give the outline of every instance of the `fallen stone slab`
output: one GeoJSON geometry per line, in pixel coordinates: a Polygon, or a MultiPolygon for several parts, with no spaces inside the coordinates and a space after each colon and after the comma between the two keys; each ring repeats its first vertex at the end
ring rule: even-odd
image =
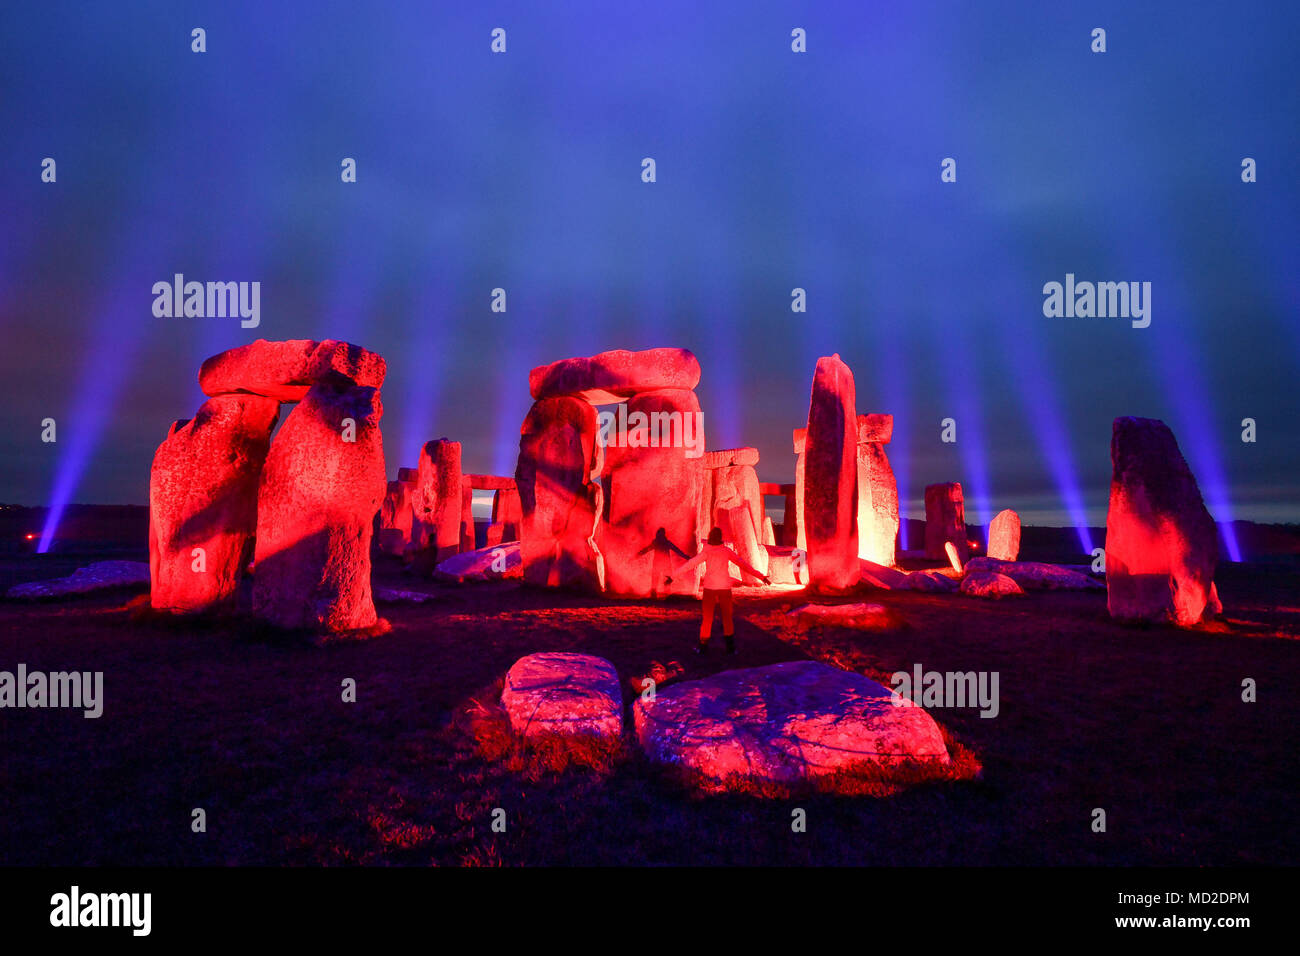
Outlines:
{"type": "Polygon", "coordinates": [[[519,578],[523,577],[522,555],[520,542],[514,541],[454,555],[438,564],[434,571],[435,580],[458,583],[519,578]]]}
{"type": "Polygon", "coordinates": [[[932,592],[950,592],[958,590],[960,584],[952,578],[933,570],[918,570],[907,574],[905,582],[900,586],[903,589],[932,592]]]}
{"type": "Polygon", "coordinates": [[[805,604],[788,611],[787,615],[795,618],[797,624],[803,628],[818,626],[836,626],[862,630],[883,630],[901,627],[904,621],[895,611],[880,604],[862,602],[838,605],[805,604]]]}
{"type": "Polygon", "coordinates": [[[791,784],[862,766],[898,767],[924,761],[951,762],[940,729],[930,715],[873,680],[814,661],[799,661],[725,672],[658,690],[653,700],[638,698],[633,706],[637,741],[652,760],[699,773],[709,789],[727,789],[750,780],[791,784]]]}
{"type": "Polygon", "coordinates": [[[656,348],[638,351],[612,350],[589,357],[570,358],[534,368],[529,372],[529,388],[534,400],[569,396],[580,398],[594,405],[616,403],[641,392],[663,389],[694,389],[700,381],[700,365],[693,353],[683,348],[656,348]]]}
{"type": "Polygon", "coordinates": [[[139,589],[148,587],[150,582],[150,567],[148,563],[127,561],[106,561],[94,563],[79,569],[69,576],[25,583],[13,586],[5,593],[8,599],[29,601],[50,600],[121,588],[139,589]]]}
{"type": "Polygon", "coordinates": [[[866,559],[859,559],[863,583],[882,590],[892,590],[906,587],[908,573],[897,569],[879,564],[866,559]]]}
{"type": "Polygon", "coordinates": [[[1025,590],[1100,590],[1106,588],[1103,583],[1077,571],[1058,565],[1042,562],[1007,562],[988,557],[974,557],[966,565],[967,572],[994,572],[1010,577],[1025,590]]]}
{"type": "Polygon", "coordinates": [[[374,600],[378,603],[425,603],[435,600],[436,596],[427,593],[385,588],[374,588],[374,600]]]}
{"type": "Polygon", "coordinates": [[[202,362],[199,378],[200,389],[209,396],[237,393],[260,395],[286,402],[299,402],[313,385],[326,384],[336,387],[356,386],[379,389],[386,375],[386,364],[382,356],[357,345],[337,340],[301,340],[271,341],[261,339],[215,355],[202,362]]]}
{"type": "Polygon", "coordinates": [[[991,571],[970,571],[961,581],[960,592],[971,596],[997,598],[1014,595],[1023,595],[1024,591],[1016,581],[1007,575],[991,571]]]}
{"type": "Polygon", "coordinates": [[[622,733],[623,713],[622,696],[617,672],[611,663],[601,657],[569,652],[544,652],[528,655],[518,660],[507,673],[501,699],[514,731],[527,737],[550,733],[618,738],[622,733]]]}

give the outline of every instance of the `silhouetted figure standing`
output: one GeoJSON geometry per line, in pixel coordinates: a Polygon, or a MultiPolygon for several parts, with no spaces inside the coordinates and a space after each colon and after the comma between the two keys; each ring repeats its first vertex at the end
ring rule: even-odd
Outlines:
{"type": "MultiPolygon", "coordinates": [[[[676,570],[679,575],[689,572],[702,562],[706,565],[703,586],[702,617],[697,653],[703,654],[707,649],[707,643],[710,638],[715,605],[720,609],[723,621],[723,630],[727,653],[735,654],[731,564],[769,584],[771,580],[753,568],[731,549],[723,545],[722,530],[715,526],[710,532],[705,547],[676,570]]],[[[671,583],[672,577],[667,577],[666,582],[671,583]]]]}
{"type": "Polygon", "coordinates": [[[655,537],[649,545],[637,552],[638,557],[653,549],[654,553],[652,568],[652,597],[659,597],[659,585],[661,581],[667,584],[672,581],[668,573],[671,569],[670,552],[676,552],[681,558],[689,560],[689,556],[669,540],[666,534],[666,530],[662,527],[657,530],[655,537]]]}

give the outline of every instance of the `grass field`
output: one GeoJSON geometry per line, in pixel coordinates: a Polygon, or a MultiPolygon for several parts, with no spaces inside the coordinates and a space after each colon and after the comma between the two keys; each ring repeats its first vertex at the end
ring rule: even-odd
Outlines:
{"type": "Polygon", "coordinates": [[[242,623],[159,623],[132,610],[129,594],[38,606],[0,603],[0,669],[104,671],[105,715],[89,721],[73,710],[4,710],[0,763],[0,864],[362,864],[454,865],[641,864],[1294,864],[1300,860],[1295,797],[1300,787],[1300,575],[1278,566],[1224,566],[1218,578],[1227,620],[1207,631],[1123,627],[1108,620],[1104,592],[1030,595],[1000,602],[904,591],[870,595],[900,612],[907,626],[882,633],[794,629],[784,613],[799,596],[740,600],[737,659],[691,656],[699,605],[621,602],[542,593],[505,583],[447,589],[406,578],[395,563],[376,567],[378,583],[436,593],[431,605],[381,605],[393,631],[370,640],[317,646],[258,633],[242,623]],[[618,747],[521,749],[505,732],[496,699],[504,673],[519,656],[546,649],[599,654],[616,664],[630,702],[629,680],[659,661],[681,660],[688,679],[731,668],[813,657],[884,680],[898,669],[999,671],[1001,713],[983,720],[975,709],[934,712],[960,759],[954,776],[875,796],[812,792],[705,796],[642,758],[630,738],[618,747]],[[1258,681],[1258,703],[1241,702],[1241,681],[1258,681]],[[807,811],[807,833],[791,832],[792,808],[807,811]],[[1091,832],[1092,809],[1107,810],[1107,833],[1091,832]],[[341,702],[341,681],[357,680],[357,703],[341,702]],[[190,832],[193,808],[206,810],[207,832],[190,832]],[[507,832],[491,832],[492,810],[506,810],[507,832]]]}

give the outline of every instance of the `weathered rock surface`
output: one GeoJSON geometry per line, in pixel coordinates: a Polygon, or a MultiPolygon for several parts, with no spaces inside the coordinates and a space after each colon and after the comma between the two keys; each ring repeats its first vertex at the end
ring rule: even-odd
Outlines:
{"type": "Polygon", "coordinates": [[[988,533],[988,544],[986,552],[989,558],[1006,561],[1017,561],[1019,552],[1021,533],[1021,522],[1018,514],[1014,510],[1007,509],[998,513],[990,523],[988,533]]]}
{"type": "Polygon", "coordinates": [[[529,375],[530,393],[535,400],[571,396],[595,404],[615,403],[641,392],[663,389],[693,389],[698,385],[701,373],[698,361],[689,350],[681,348],[656,348],[639,351],[615,350],[588,357],[566,359],[532,369],[529,375]]]}
{"type": "Polygon", "coordinates": [[[580,735],[617,739],[622,733],[622,696],[616,669],[607,660],[589,655],[565,652],[546,652],[528,655],[517,661],[507,673],[501,699],[514,731],[525,736],[547,734],[580,735]]]}
{"type": "Polygon", "coordinates": [[[337,387],[356,386],[380,388],[386,373],[386,363],[380,355],[353,344],[335,340],[314,341],[308,340],[271,341],[260,339],[253,342],[210,357],[202,365],[199,377],[200,386],[205,394],[212,396],[234,393],[245,393],[264,396],[286,402],[301,401],[311,386],[324,383],[337,387]]]}
{"type": "MultiPolygon", "coordinates": [[[[605,505],[595,541],[604,561],[606,591],[617,595],[638,596],[667,593],[690,594],[695,590],[694,576],[676,577],[672,572],[686,560],[669,548],[655,544],[660,528],[668,541],[689,556],[694,553],[697,540],[704,535],[697,526],[698,507],[705,477],[702,458],[689,456],[685,447],[634,447],[625,445],[607,447],[601,479],[605,505]],[[665,584],[666,577],[674,577],[671,585],[665,584]]],[[[679,388],[637,394],[627,402],[629,419],[635,412],[693,415],[700,411],[695,392],[679,388]]]]}
{"type": "Polygon", "coordinates": [[[515,476],[522,508],[521,551],[524,581],[534,585],[599,590],[604,582],[602,564],[593,539],[602,503],[602,488],[590,479],[600,464],[595,409],[580,398],[565,397],[540,399],[531,408],[521,428],[520,452],[515,476]]]}
{"type": "Polygon", "coordinates": [[[951,482],[929,485],[925,490],[926,525],[925,532],[925,548],[927,557],[937,560],[946,559],[945,542],[953,543],[962,562],[968,560],[969,552],[964,517],[964,498],[960,483],[951,482]]]}
{"type": "Polygon", "coordinates": [[[405,553],[410,546],[413,520],[412,498],[413,482],[392,481],[387,484],[387,489],[380,513],[379,547],[385,553],[399,556],[405,553]]]}
{"type": "Polygon", "coordinates": [[[905,588],[908,574],[896,568],[884,566],[861,558],[860,564],[863,583],[879,589],[888,590],[905,588]]]}
{"type": "Polygon", "coordinates": [[[1106,573],[1110,616],[1128,620],[1167,621],[1184,627],[1195,624],[1220,611],[1213,578],[1218,560],[1217,530],[1173,434],[1162,421],[1124,416],[1114,420],[1111,450],[1113,471],[1107,520],[1106,573]]]}
{"type": "Polygon", "coordinates": [[[1021,595],[1025,593],[1019,584],[1009,576],[991,571],[971,571],[963,577],[960,586],[960,592],[972,596],[996,598],[1013,595],[1021,595]]]}
{"type": "Polygon", "coordinates": [[[383,406],[374,388],[314,386],[288,415],[268,454],[259,485],[253,599],[254,614],[279,627],[337,632],[369,629],[378,623],[372,596],[370,548],[374,519],[387,489],[380,423],[383,406]],[[348,419],[352,422],[353,441],[343,440],[348,419]]]}
{"type": "Polygon", "coordinates": [[[440,562],[460,551],[463,507],[461,443],[442,438],[425,443],[421,450],[415,485],[411,495],[413,517],[411,547],[416,567],[425,572],[440,562]]]}
{"type": "Polygon", "coordinates": [[[901,585],[901,589],[934,592],[952,592],[958,589],[959,583],[954,579],[932,570],[918,570],[908,574],[905,582],[901,585]]]}
{"type": "Polygon", "coordinates": [[[967,572],[996,572],[1011,578],[1025,590],[1048,590],[1061,589],[1084,590],[1099,590],[1105,587],[1101,582],[1087,575],[1063,566],[1040,562],[1004,562],[990,557],[974,557],[966,564],[967,572]]]}
{"type": "Polygon", "coordinates": [[[227,395],[207,399],[192,420],[174,425],[155,454],[150,473],[150,531],[151,607],[173,613],[197,613],[232,606],[250,553],[257,520],[259,479],[270,448],[271,432],[278,418],[279,403],[272,399],[250,395],[227,395]]]}
{"type": "Polygon", "coordinates": [[[491,519],[487,534],[487,545],[492,546],[507,542],[519,540],[522,521],[522,505],[518,490],[512,481],[510,487],[497,490],[493,499],[491,519]]]}
{"type": "Polygon", "coordinates": [[[788,615],[794,618],[799,626],[804,629],[815,626],[834,626],[873,631],[897,628],[903,626],[903,620],[897,612],[883,605],[871,603],[854,603],[838,605],[805,604],[788,611],[788,615]]]}
{"type": "Polygon", "coordinates": [[[792,783],[864,765],[897,766],[923,761],[950,762],[939,727],[924,709],[906,703],[898,705],[889,689],[863,676],[811,661],[776,664],[757,668],[726,671],[706,679],[674,684],[657,692],[652,702],[639,697],[633,706],[637,738],[650,759],[699,773],[710,789],[725,789],[746,780],[792,783]]]}
{"type": "Polygon", "coordinates": [[[69,576],[24,583],[9,588],[5,597],[11,600],[34,601],[51,600],[122,588],[138,589],[150,585],[150,566],[143,562],[121,561],[107,561],[93,563],[77,570],[69,576]]]}
{"type": "MultiPolygon", "coordinates": [[[[878,442],[861,442],[856,446],[857,462],[857,489],[858,557],[889,567],[896,565],[896,552],[900,522],[897,483],[883,444],[878,442]]],[[[860,433],[865,430],[861,423],[863,419],[887,419],[892,432],[892,415],[858,416],[860,433]]]]}
{"type": "Polygon", "coordinates": [[[420,604],[435,601],[435,595],[422,592],[384,588],[375,588],[374,593],[374,600],[379,603],[413,603],[420,604]]]}
{"type": "Polygon", "coordinates": [[[516,541],[465,552],[447,558],[435,568],[434,577],[439,580],[460,583],[517,578],[521,578],[523,573],[520,543],[516,541]]]}
{"type": "Polygon", "coordinates": [[[859,582],[857,514],[857,426],[854,378],[848,366],[836,355],[818,359],[812,385],[803,467],[803,507],[802,511],[811,585],[816,590],[832,593],[847,591],[859,582]]]}
{"type": "Polygon", "coordinates": [[[774,585],[791,585],[806,586],[809,582],[805,552],[790,547],[778,546],[770,546],[764,549],[768,552],[768,568],[767,575],[774,585]]]}

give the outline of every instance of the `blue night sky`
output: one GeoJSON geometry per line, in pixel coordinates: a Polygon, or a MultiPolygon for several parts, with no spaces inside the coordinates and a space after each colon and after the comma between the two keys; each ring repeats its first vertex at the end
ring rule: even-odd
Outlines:
{"type": "Polygon", "coordinates": [[[463,441],[466,471],[512,473],[530,366],[613,348],[685,345],[698,355],[708,446],[757,445],[763,480],[792,481],[791,429],[804,424],[815,357],[838,351],[855,371],[859,410],[895,413],[894,466],[914,518],[925,482],[962,480],[971,521],[1011,506],[1032,523],[1104,522],[1111,420],[1118,415],[1161,417],[1173,427],[1216,519],[1300,520],[1300,179],[1300,88],[1294,48],[1300,8],[1284,3],[813,3],[167,3],[9,5],[0,16],[0,381],[0,502],[145,503],[151,455],[173,419],[191,417],[201,401],[196,370],[205,356],[256,338],[348,338],[387,357],[384,432],[390,477],[433,436],[463,441]],[[151,285],[178,272],[196,280],[261,281],[261,327],[244,330],[236,319],[154,318],[151,285]],[[1082,280],[1151,282],[1152,325],[1136,330],[1124,319],[1044,318],[1042,286],[1070,272],[1082,280]],[[490,53],[491,28],[507,29],[508,53],[490,53]],[[358,183],[340,183],[341,158],[357,159],[358,183]],[[208,53],[190,52],[190,29],[206,28],[208,53]],[[1258,160],[1258,183],[1241,182],[1242,157],[1258,160]],[[56,158],[58,183],[40,182],[41,159],[56,158]],[[791,53],[791,28],[807,30],[808,53],[791,53]],[[1258,420],[1258,443],[1240,441],[1242,418],[1258,420]],[[940,183],[942,158],[957,159],[957,183],[940,183]],[[939,442],[944,417],[957,419],[957,444],[939,442]],[[1090,31],[1106,28],[1108,53],[1090,52],[1090,31]],[[791,313],[792,288],[807,289],[808,313],[791,313]],[[492,288],[507,289],[508,312],[490,312],[492,288]],[[58,420],[58,443],[40,442],[44,417],[58,420]],[[641,182],[641,159],[656,159],[658,182],[641,182]]]}

